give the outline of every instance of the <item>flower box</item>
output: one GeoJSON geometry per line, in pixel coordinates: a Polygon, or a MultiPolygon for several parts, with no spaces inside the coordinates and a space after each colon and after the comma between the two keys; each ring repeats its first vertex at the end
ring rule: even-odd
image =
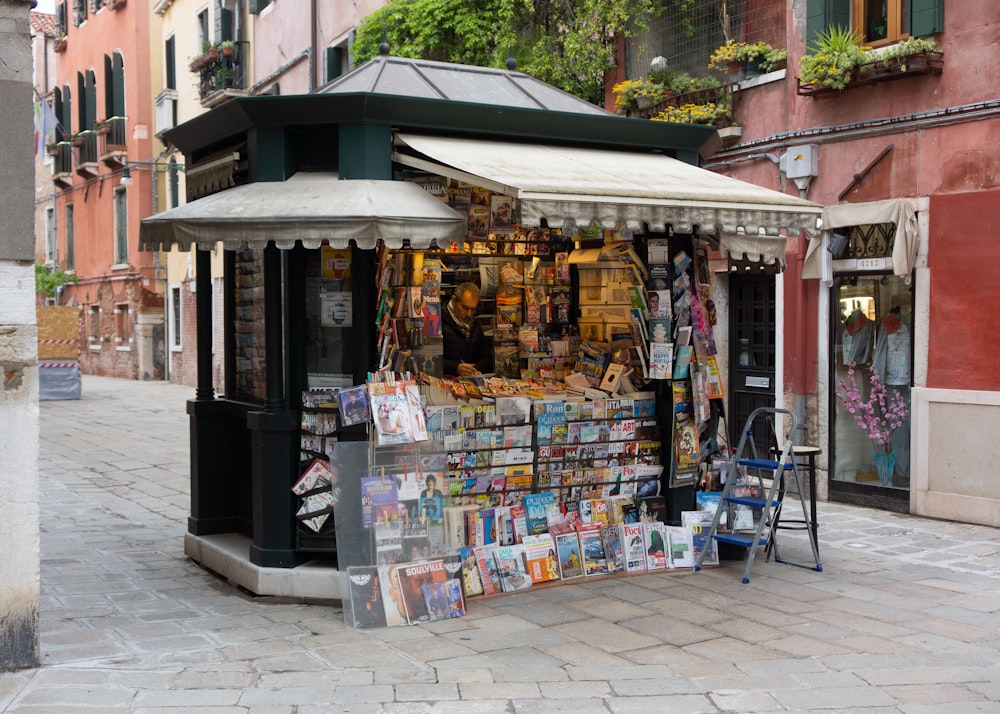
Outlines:
{"type": "MultiPolygon", "coordinates": [[[[851,78],[844,89],[875,84],[915,76],[941,73],[943,66],[943,54],[939,51],[924,51],[901,57],[894,57],[888,60],[877,59],[861,64],[854,68],[851,78]]],[[[797,93],[803,96],[818,96],[839,93],[841,90],[817,84],[803,84],[799,79],[797,93]]]]}

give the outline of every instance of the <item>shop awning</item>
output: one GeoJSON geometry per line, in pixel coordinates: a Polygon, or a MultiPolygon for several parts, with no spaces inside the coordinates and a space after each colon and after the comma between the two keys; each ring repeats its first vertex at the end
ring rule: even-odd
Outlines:
{"type": "Polygon", "coordinates": [[[140,248],[146,250],[169,250],[173,244],[186,251],[194,244],[209,250],[221,241],[225,249],[262,248],[271,240],[281,249],[292,248],[298,240],[307,248],[318,248],[325,241],[333,247],[346,247],[352,238],[360,248],[373,249],[379,239],[392,248],[400,248],[405,238],[416,248],[427,248],[434,239],[446,243],[466,236],[466,217],[459,214],[415,184],[388,180],[340,180],[336,173],[299,172],[283,182],[257,182],[222,191],[142,220],[140,228],[140,248]]]}
{"type": "Polygon", "coordinates": [[[633,230],[642,230],[644,225],[657,232],[670,225],[678,232],[690,232],[695,225],[699,233],[717,237],[723,251],[769,262],[784,260],[785,241],[780,232],[796,235],[803,230],[815,235],[822,205],[724,176],[660,154],[397,133],[394,160],[405,165],[464,181],[520,199],[523,224],[538,225],[543,218],[550,227],[583,227],[595,222],[607,229],[623,224],[633,230]]]}
{"type": "Polygon", "coordinates": [[[905,199],[890,199],[881,201],[852,204],[835,205],[824,208],[822,216],[823,236],[812,236],[804,261],[802,277],[816,279],[832,279],[832,257],[824,247],[829,239],[822,238],[836,229],[889,223],[896,226],[892,258],[894,275],[907,276],[911,274],[917,255],[919,244],[918,223],[911,202],[905,199]]]}

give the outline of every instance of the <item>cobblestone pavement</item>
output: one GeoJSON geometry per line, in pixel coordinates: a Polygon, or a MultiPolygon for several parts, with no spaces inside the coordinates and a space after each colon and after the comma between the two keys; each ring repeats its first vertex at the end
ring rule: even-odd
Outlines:
{"type": "MultiPolygon", "coordinates": [[[[757,559],[749,585],[740,584],[744,564],[730,561],[717,568],[581,582],[468,603],[467,617],[412,627],[357,631],[345,626],[339,603],[306,603],[248,596],[184,558],[183,538],[188,512],[188,423],[184,404],[192,388],[85,376],[81,401],[41,403],[42,621],[41,668],[0,675],[0,712],[282,713],[563,712],[866,712],[939,713],[1000,712],[1000,531],[828,503],[820,503],[821,573],[757,559]]],[[[804,548],[804,537],[791,532],[780,541],[788,559],[804,548]]]]}

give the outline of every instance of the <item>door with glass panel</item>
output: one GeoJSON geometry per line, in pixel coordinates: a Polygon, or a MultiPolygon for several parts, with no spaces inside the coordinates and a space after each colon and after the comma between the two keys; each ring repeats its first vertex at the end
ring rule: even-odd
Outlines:
{"type": "Polygon", "coordinates": [[[910,478],[910,391],[912,380],[913,295],[911,286],[903,278],[887,273],[839,273],[834,279],[831,304],[831,464],[829,490],[831,499],[904,512],[908,510],[910,478]]]}

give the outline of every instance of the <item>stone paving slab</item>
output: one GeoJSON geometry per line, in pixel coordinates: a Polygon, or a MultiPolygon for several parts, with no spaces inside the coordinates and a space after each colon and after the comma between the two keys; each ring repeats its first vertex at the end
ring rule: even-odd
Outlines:
{"type": "MultiPolygon", "coordinates": [[[[81,401],[42,402],[40,473],[43,490],[41,668],[0,674],[0,714],[137,712],[141,714],[311,714],[348,711],[352,714],[551,714],[786,712],[940,714],[1000,711],[1000,530],[882,512],[843,504],[820,503],[820,544],[824,573],[756,560],[749,585],[740,583],[744,564],[730,561],[698,573],[680,571],[581,582],[467,603],[468,617],[413,627],[357,631],[346,626],[339,603],[250,596],[192,563],[183,554],[188,502],[188,419],[185,408],[193,388],[85,376],[81,401]]],[[[799,546],[790,536],[782,544],[787,556],[799,546]]]]}

